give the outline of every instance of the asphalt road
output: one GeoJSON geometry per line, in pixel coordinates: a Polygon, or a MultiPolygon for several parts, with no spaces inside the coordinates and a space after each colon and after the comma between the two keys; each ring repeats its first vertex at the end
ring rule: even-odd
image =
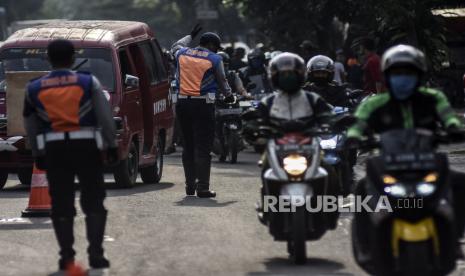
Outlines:
{"type": "MultiPolygon", "coordinates": [[[[258,198],[259,178],[256,163],[259,155],[246,151],[239,156],[239,164],[233,165],[215,163],[212,172],[212,187],[219,193],[216,199],[185,198],[182,167],[179,152],[167,157],[162,183],[148,185],[140,184],[132,189],[111,189],[112,178],[108,179],[109,187],[106,205],[110,212],[104,245],[113,267],[106,271],[91,271],[91,275],[248,275],[365,275],[353,261],[350,237],[350,214],[342,215],[337,230],[328,232],[320,241],[307,243],[308,261],[305,266],[295,266],[288,259],[285,243],[274,242],[266,227],[259,223],[255,215],[254,205],[258,198]]],[[[57,270],[58,249],[49,219],[20,219],[20,212],[27,206],[29,191],[12,176],[6,189],[0,192],[0,275],[58,275],[57,270]]],[[[77,260],[87,267],[85,251],[86,245],[83,213],[79,211],[75,226],[77,260]]],[[[451,158],[451,162],[463,170],[465,157],[455,154],[451,158]]],[[[454,275],[465,274],[461,264],[454,275]]],[[[360,165],[357,170],[359,174],[363,175],[363,169],[360,165]]]]}

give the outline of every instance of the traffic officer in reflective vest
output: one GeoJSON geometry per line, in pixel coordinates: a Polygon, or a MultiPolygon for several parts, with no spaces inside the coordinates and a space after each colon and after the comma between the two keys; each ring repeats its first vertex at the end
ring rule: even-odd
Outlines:
{"type": "Polygon", "coordinates": [[[76,212],[74,205],[74,180],[76,175],[79,179],[81,194],[80,200],[82,209],[86,216],[85,221],[89,245],[88,250],[90,266],[94,268],[105,268],[110,266],[109,261],[105,258],[102,245],[107,216],[107,212],[103,204],[105,196],[101,149],[107,149],[107,161],[114,164],[118,159],[116,139],[116,128],[109,103],[103,93],[102,88],[98,80],[90,74],[74,72],[70,70],[75,60],[74,56],[75,50],[73,44],[66,40],[53,40],[48,46],[48,57],[52,67],[52,71],[43,77],[31,81],[28,86],[23,114],[25,119],[25,124],[33,154],[36,159],[36,164],[39,169],[46,169],[52,203],[52,209],[51,218],[60,249],[59,267],[61,271],[74,262],[75,252],[73,248],[74,239],[73,230],[73,223],[76,212]]]}
{"type": "Polygon", "coordinates": [[[211,152],[213,144],[215,129],[214,102],[219,90],[225,97],[226,102],[234,100],[225,75],[222,59],[217,53],[221,48],[221,41],[218,35],[210,32],[204,33],[200,38],[200,47],[191,48],[187,47],[201,30],[198,24],[188,36],[184,37],[173,45],[172,51],[177,61],[177,83],[179,92],[176,113],[182,130],[184,141],[182,158],[186,181],[186,195],[191,196],[197,192],[197,196],[203,198],[214,198],[217,194],[209,189],[210,184],[211,152]]]}

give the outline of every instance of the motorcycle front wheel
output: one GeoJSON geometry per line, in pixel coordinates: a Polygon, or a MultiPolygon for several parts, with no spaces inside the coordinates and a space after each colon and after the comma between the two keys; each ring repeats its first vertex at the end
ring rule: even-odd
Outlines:
{"type": "Polygon", "coordinates": [[[295,212],[289,214],[292,216],[290,220],[291,226],[290,236],[288,240],[288,250],[291,258],[294,263],[300,265],[306,263],[306,213],[305,207],[298,207],[295,212]]]}

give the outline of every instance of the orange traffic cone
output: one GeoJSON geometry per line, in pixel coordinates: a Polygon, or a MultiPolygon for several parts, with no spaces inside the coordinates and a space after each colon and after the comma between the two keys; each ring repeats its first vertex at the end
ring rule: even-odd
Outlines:
{"type": "Polygon", "coordinates": [[[51,209],[51,200],[49,195],[48,184],[46,177],[45,171],[40,170],[36,168],[35,164],[34,164],[31,182],[31,188],[28,207],[22,212],[22,217],[49,217],[51,209]]]}

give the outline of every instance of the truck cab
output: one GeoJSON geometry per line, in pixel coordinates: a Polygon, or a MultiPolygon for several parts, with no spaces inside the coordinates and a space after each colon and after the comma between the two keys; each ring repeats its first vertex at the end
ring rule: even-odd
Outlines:
{"type": "Polygon", "coordinates": [[[139,172],[144,183],[156,183],[160,181],[163,168],[163,156],[165,145],[171,144],[174,120],[173,104],[170,97],[167,67],[159,44],[152,30],[145,23],[122,21],[59,21],[17,31],[0,47],[0,188],[4,185],[8,177],[8,173],[17,173],[22,184],[30,184],[33,160],[25,137],[9,137],[7,129],[7,109],[6,102],[7,84],[5,75],[9,72],[34,71],[47,71],[51,69],[47,61],[46,50],[48,44],[52,39],[62,38],[70,40],[76,48],[76,61],[74,69],[91,73],[99,79],[111,104],[114,118],[118,131],[117,137],[120,157],[120,163],[115,167],[107,169],[114,174],[117,187],[130,187],[135,185],[139,172]]]}

